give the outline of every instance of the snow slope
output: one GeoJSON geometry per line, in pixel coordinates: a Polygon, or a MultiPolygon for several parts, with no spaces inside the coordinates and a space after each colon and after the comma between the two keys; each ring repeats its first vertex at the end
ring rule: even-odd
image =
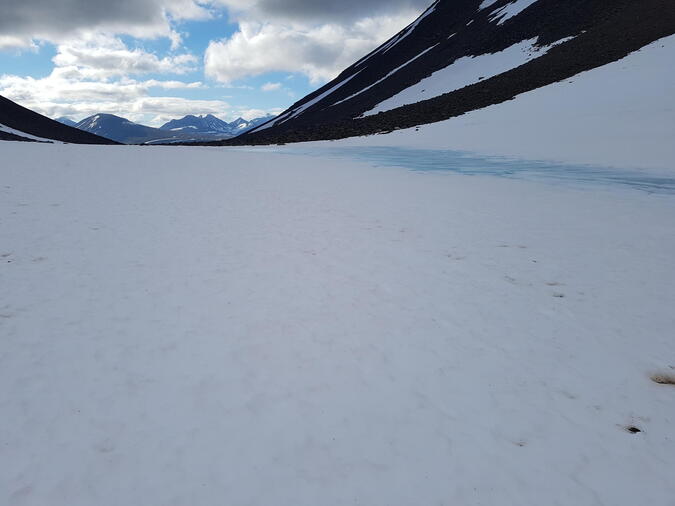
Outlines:
{"type": "Polygon", "coordinates": [[[575,76],[565,81],[520,95],[513,100],[441,122],[381,135],[349,139],[322,144],[333,146],[386,146],[466,150],[481,153],[533,159],[557,160],[574,163],[589,163],[619,167],[657,169],[673,175],[675,171],[675,104],[675,69],[663,62],[675,61],[675,35],[653,43],[619,61],[575,76]]]}
{"type": "Polygon", "coordinates": [[[673,505],[675,387],[650,382],[651,373],[674,373],[675,198],[633,191],[578,189],[484,177],[408,171],[272,153],[200,148],[99,147],[8,143],[2,144],[0,222],[0,503],[4,506],[232,505],[325,506],[356,504],[375,506],[444,505],[673,505]]]}

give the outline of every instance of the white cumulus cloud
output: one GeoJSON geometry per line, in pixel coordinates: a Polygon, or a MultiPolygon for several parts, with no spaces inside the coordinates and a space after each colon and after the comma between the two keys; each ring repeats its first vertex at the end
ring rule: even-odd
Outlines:
{"type": "Polygon", "coordinates": [[[13,75],[0,75],[0,94],[25,106],[50,117],[67,116],[78,119],[97,113],[108,113],[124,116],[134,120],[153,118],[157,122],[165,118],[192,113],[226,113],[231,105],[221,100],[191,100],[175,97],[154,97],[150,95],[153,89],[175,90],[200,88],[204,86],[201,82],[190,82],[173,79],[137,79],[147,74],[183,74],[192,70],[198,61],[195,56],[187,53],[162,58],[139,49],[130,49],[118,38],[102,34],[90,34],[78,39],[68,39],[57,46],[57,53],[53,59],[55,67],[48,76],[41,78],[25,77],[13,75]]]}
{"type": "Polygon", "coordinates": [[[261,90],[267,92],[277,91],[281,89],[282,88],[282,84],[278,82],[267,82],[261,86],[261,90]]]}
{"type": "Polygon", "coordinates": [[[206,50],[204,62],[206,75],[219,81],[227,83],[240,79],[275,71],[304,73],[314,84],[333,79],[338,73],[404,27],[418,15],[418,11],[406,11],[395,16],[384,16],[361,19],[354,23],[344,24],[331,23],[318,25],[261,23],[241,20],[239,30],[229,38],[212,42],[206,50]]]}

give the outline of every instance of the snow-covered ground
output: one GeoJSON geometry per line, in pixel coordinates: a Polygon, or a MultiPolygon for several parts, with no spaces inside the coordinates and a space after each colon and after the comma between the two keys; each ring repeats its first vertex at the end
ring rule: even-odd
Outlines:
{"type": "Polygon", "coordinates": [[[675,66],[664,63],[675,60],[675,35],[653,43],[619,61],[575,76],[567,80],[517,96],[514,100],[482,109],[445,121],[383,135],[349,139],[329,144],[333,146],[387,146],[466,150],[480,153],[532,159],[556,160],[573,163],[588,163],[621,167],[655,169],[675,175],[675,66]]]}
{"type": "Polygon", "coordinates": [[[2,506],[235,505],[305,506],[361,504],[370,506],[459,505],[672,506],[675,495],[675,387],[650,381],[650,374],[675,374],[675,197],[614,188],[568,187],[524,181],[372,167],[355,162],[217,148],[105,147],[11,143],[0,144],[0,500],[2,506]]]}

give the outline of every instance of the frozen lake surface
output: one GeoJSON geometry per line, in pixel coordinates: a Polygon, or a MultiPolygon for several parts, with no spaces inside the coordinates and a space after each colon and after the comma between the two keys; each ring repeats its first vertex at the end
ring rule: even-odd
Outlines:
{"type": "Polygon", "coordinates": [[[608,167],[594,165],[565,163],[494,156],[482,156],[471,152],[439,149],[418,149],[406,147],[378,146],[300,147],[279,147],[279,152],[300,155],[316,156],[322,158],[356,160],[379,166],[401,167],[415,171],[449,171],[460,174],[471,175],[484,175],[579,185],[619,186],[658,194],[675,194],[675,178],[657,171],[608,167]]]}

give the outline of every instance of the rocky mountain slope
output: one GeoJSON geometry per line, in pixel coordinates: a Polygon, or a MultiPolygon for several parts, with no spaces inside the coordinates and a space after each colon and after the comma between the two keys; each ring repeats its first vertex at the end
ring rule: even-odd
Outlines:
{"type": "Polygon", "coordinates": [[[79,144],[116,144],[116,142],[106,138],[68,126],[23,107],[4,97],[0,96],[0,140],[48,142],[54,141],[79,144]]]}
{"type": "Polygon", "coordinates": [[[413,23],[387,42],[344,71],[333,81],[299,101],[278,117],[227,143],[232,144],[259,144],[340,138],[384,132],[440,121],[512,99],[520,94],[564,80],[580,73],[618,60],[650,43],[675,33],[675,3],[671,0],[613,0],[471,0],[437,0],[413,23]]]}

